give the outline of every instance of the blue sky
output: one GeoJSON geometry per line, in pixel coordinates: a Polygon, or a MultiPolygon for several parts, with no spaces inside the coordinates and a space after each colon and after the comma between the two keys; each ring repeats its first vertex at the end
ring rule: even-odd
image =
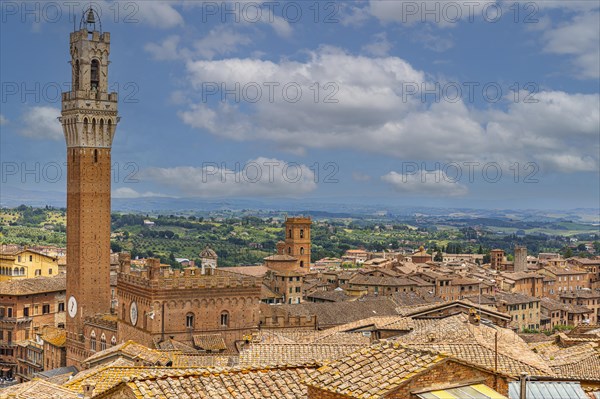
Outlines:
{"type": "MultiPolygon", "coordinates": [[[[290,198],[342,202],[360,200],[395,204],[487,208],[570,208],[599,206],[600,110],[600,1],[551,2],[365,1],[350,2],[275,1],[271,2],[145,1],[93,2],[102,14],[102,29],[111,33],[110,87],[120,92],[120,122],[113,145],[114,178],[113,196],[123,198],[162,196],[216,198],[290,198]]],[[[0,152],[2,164],[2,188],[65,191],[65,142],[57,118],[60,108],[59,90],[68,91],[70,76],[68,34],[74,29],[70,9],[77,12],[77,24],[86,2],[4,2],[2,6],[0,67],[2,84],[0,152]]]]}

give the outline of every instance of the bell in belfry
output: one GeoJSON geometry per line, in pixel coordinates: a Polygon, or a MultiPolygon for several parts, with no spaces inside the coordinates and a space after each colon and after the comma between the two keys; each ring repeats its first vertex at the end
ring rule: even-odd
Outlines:
{"type": "Polygon", "coordinates": [[[87,19],[86,23],[87,22],[89,24],[95,24],[95,20],[94,13],[91,7],[88,12],[87,19]]]}

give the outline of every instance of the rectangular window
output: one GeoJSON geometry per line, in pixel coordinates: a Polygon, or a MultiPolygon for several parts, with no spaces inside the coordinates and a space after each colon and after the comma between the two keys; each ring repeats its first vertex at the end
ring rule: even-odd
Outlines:
{"type": "Polygon", "coordinates": [[[44,304],[46,305],[43,305],[42,309],[42,313],[45,314],[49,314],[50,312],[50,305],[48,304],[44,304]]]}
{"type": "Polygon", "coordinates": [[[29,257],[29,261],[32,262],[33,261],[33,257],[31,254],[29,257]]]}
{"type": "Polygon", "coordinates": [[[58,311],[60,312],[64,312],[65,310],[65,306],[64,302],[60,302],[59,304],[58,302],[58,311]]]}
{"type": "Polygon", "coordinates": [[[27,307],[26,306],[23,310],[23,316],[25,317],[29,317],[29,308],[27,307]]]}

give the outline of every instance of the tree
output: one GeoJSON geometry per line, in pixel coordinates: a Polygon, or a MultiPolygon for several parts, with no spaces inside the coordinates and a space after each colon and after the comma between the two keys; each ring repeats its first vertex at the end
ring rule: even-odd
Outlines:
{"type": "Polygon", "coordinates": [[[435,262],[442,262],[443,260],[443,256],[441,251],[438,251],[435,256],[434,259],[435,262]]]}
{"type": "Polygon", "coordinates": [[[565,258],[569,258],[573,256],[573,250],[572,252],[571,248],[567,248],[565,252],[564,251],[564,256],[565,258]]]}

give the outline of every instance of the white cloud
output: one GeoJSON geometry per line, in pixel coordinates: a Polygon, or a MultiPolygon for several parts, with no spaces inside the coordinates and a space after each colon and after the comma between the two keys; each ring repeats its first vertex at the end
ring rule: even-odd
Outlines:
{"type": "Polygon", "coordinates": [[[213,29],[201,39],[195,42],[194,45],[195,53],[201,56],[202,58],[211,59],[216,55],[224,55],[236,52],[240,46],[247,45],[251,43],[249,36],[235,31],[231,28],[220,24],[217,28],[213,29]]]}
{"type": "Polygon", "coordinates": [[[493,20],[496,16],[495,1],[475,2],[463,2],[452,0],[442,0],[428,1],[398,0],[391,1],[381,0],[370,0],[368,8],[370,13],[384,23],[399,23],[410,26],[419,23],[432,24],[442,28],[453,27],[462,22],[481,19],[485,9],[488,20],[493,20]]]}
{"type": "MultiPolygon", "coordinates": [[[[526,98],[538,102],[526,103],[525,93],[519,93],[518,103],[510,94],[505,100],[506,110],[490,105],[489,110],[480,111],[469,106],[463,101],[450,102],[443,98],[439,103],[424,104],[419,96],[402,97],[407,83],[431,83],[424,74],[397,57],[370,58],[355,56],[331,47],[324,47],[311,53],[305,62],[283,60],[276,62],[251,59],[233,59],[189,62],[187,66],[190,87],[199,92],[207,82],[217,82],[229,88],[253,84],[263,87],[263,96],[255,103],[248,103],[242,94],[239,103],[230,96],[223,102],[200,101],[191,104],[178,114],[185,124],[218,136],[244,141],[259,140],[300,155],[310,148],[338,149],[347,148],[406,159],[454,161],[539,162],[549,170],[569,171],[564,162],[547,162],[547,157],[568,153],[578,159],[586,160],[582,167],[589,168],[590,160],[598,160],[598,128],[600,124],[599,95],[570,94],[558,91],[542,91],[526,98]],[[335,94],[336,103],[324,103],[322,90],[320,101],[314,101],[313,83],[335,82],[339,89],[335,94]],[[301,87],[303,95],[297,102],[286,101],[281,95],[281,86],[293,81],[301,87]],[[269,101],[264,82],[278,82],[274,101],[269,101]]],[[[221,100],[221,94],[216,94],[214,100],[221,100]]]]}
{"type": "Polygon", "coordinates": [[[143,176],[162,185],[172,187],[187,196],[206,197],[233,197],[237,196],[252,197],[288,197],[301,196],[314,191],[317,187],[314,174],[307,165],[286,162],[281,160],[260,157],[244,163],[228,165],[217,163],[206,163],[201,167],[152,168],[143,171],[143,176]]]}
{"type": "Polygon", "coordinates": [[[340,23],[344,26],[350,26],[359,27],[364,25],[368,20],[371,16],[368,7],[357,7],[348,2],[343,3],[338,3],[340,6],[340,23]]]}
{"type": "Polygon", "coordinates": [[[191,60],[195,58],[206,59],[212,59],[218,55],[226,55],[234,53],[238,51],[239,47],[251,44],[249,36],[236,31],[233,28],[221,25],[211,30],[200,39],[192,43],[191,48],[180,46],[181,37],[177,35],[172,35],[167,37],[159,43],[147,43],[144,47],[145,51],[151,54],[154,59],[161,61],[191,60]]]}
{"type": "Polygon", "coordinates": [[[43,139],[60,140],[64,137],[61,124],[57,119],[60,115],[60,109],[47,106],[41,106],[39,107],[32,107],[26,110],[22,117],[23,127],[20,131],[20,134],[26,137],[38,139],[43,139]]]}
{"type": "Polygon", "coordinates": [[[145,51],[146,51],[152,55],[154,59],[162,61],[169,60],[175,60],[179,59],[183,56],[178,47],[180,41],[180,37],[176,35],[167,36],[163,41],[158,44],[154,43],[147,43],[144,47],[145,51]]]}
{"type": "Polygon", "coordinates": [[[141,193],[131,188],[127,187],[121,187],[112,191],[111,196],[114,198],[132,199],[135,198],[159,197],[171,197],[164,194],[152,192],[145,192],[141,193]]]}
{"type": "Polygon", "coordinates": [[[544,33],[543,38],[545,44],[544,51],[549,53],[573,56],[572,62],[576,69],[579,77],[595,79],[600,78],[600,11],[590,12],[574,16],[571,20],[556,27],[548,30],[544,33]]]}
{"type": "Polygon", "coordinates": [[[598,160],[593,158],[590,156],[582,156],[575,154],[563,153],[565,154],[557,154],[547,155],[543,154],[538,157],[541,162],[549,169],[558,170],[565,173],[584,172],[591,172],[598,171],[599,167],[598,160]]]}
{"type": "Polygon", "coordinates": [[[450,49],[454,46],[454,42],[451,34],[446,32],[442,35],[434,34],[431,29],[427,26],[426,28],[419,30],[414,30],[411,36],[411,39],[416,42],[421,43],[428,49],[437,52],[443,52],[450,49]]]}
{"type": "Polygon", "coordinates": [[[8,124],[8,119],[1,114],[0,115],[0,126],[6,124],[8,124]]]}
{"type": "Polygon", "coordinates": [[[382,57],[387,56],[393,45],[388,41],[387,36],[385,32],[381,32],[373,36],[374,40],[370,43],[362,47],[363,51],[376,57],[382,57]]]}
{"type": "Polygon", "coordinates": [[[388,183],[397,191],[404,194],[419,196],[463,196],[468,194],[468,188],[464,185],[447,176],[444,171],[440,170],[430,171],[425,171],[419,170],[412,173],[407,173],[403,174],[393,171],[381,177],[382,180],[388,183]]]}
{"type": "MultiPolygon", "coordinates": [[[[184,24],[184,20],[181,14],[174,8],[172,3],[161,1],[138,1],[134,3],[137,5],[137,10],[131,17],[149,25],[162,29],[173,28],[184,24]]],[[[121,10],[122,14],[127,14],[128,10],[121,10]]],[[[125,7],[122,4],[121,7],[125,7]]]]}

